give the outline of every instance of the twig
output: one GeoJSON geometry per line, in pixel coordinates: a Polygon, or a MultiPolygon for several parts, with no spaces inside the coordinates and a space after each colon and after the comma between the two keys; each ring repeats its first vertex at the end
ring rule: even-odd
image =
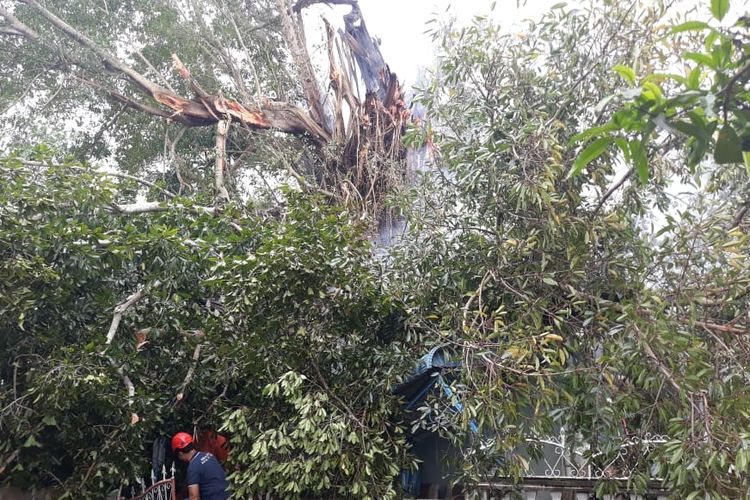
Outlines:
{"type": "Polygon", "coordinates": [[[474,301],[478,299],[480,304],[479,314],[482,315],[481,306],[481,296],[483,292],[483,289],[487,281],[490,277],[494,277],[493,271],[487,271],[480,282],[478,289],[472,294],[465,304],[462,310],[462,322],[463,332],[467,332],[470,328],[474,326],[475,321],[472,321],[471,327],[468,324],[468,319],[469,311],[474,301]]]}
{"type": "Polygon", "coordinates": [[[0,475],[3,474],[9,464],[10,465],[17,458],[20,453],[20,448],[18,448],[5,459],[0,467],[0,475]]]}
{"type": "Polygon", "coordinates": [[[708,322],[696,321],[695,324],[699,326],[709,330],[735,334],[739,335],[748,334],[748,328],[744,327],[734,326],[730,324],[725,325],[708,322]]]}
{"type": "Polygon", "coordinates": [[[746,201],[742,206],[737,212],[734,217],[731,223],[730,229],[737,227],[741,224],[744,218],[750,209],[750,201],[746,201]]]}
{"type": "Polygon", "coordinates": [[[98,171],[83,167],[75,166],[70,166],[55,164],[48,164],[44,162],[29,160],[21,160],[21,164],[32,167],[52,167],[63,168],[80,171],[87,172],[94,174],[105,176],[115,177],[134,181],[146,186],[151,187],[158,190],[167,196],[171,198],[177,195],[149,181],[126,174],[117,172],[98,171]]]}
{"type": "Polygon", "coordinates": [[[724,95],[723,110],[723,115],[724,121],[726,124],[727,119],[729,103],[732,93],[731,91],[733,87],[746,73],[750,72],[750,62],[748,62],[736,73],[718,93],[718,95],[724,95]]]}
{"type": "Polygon", "coordinates": [[[176,94],[177,93],[166,78],[158,71],[148,59],[144,56],[140,50],[136,50],[135,52],[138,56],[147,66],[162,82],[170,91],[176,94]]]}
{"type": "Polygon", "coordinates": [[[623,177],[610,187],[607,191],[602,197],[594,210],[592,215],[597,213],[608,199],[616,191],[636,172],[632,167],[623,177]]]}

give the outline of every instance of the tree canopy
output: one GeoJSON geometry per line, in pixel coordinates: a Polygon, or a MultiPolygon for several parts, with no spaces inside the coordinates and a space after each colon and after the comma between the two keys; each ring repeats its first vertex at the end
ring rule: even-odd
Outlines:
{"type": "MultiPolygon", "coordinates": [[[[220,429],[232,435],[232,488],[239,498],[266,492],[282,497],[399,497],[399,471],[416,467],[408,433],[422,427],[446,436],[462,451],[459,481],[471,484],[491,474],[519,479],[528,471],[529,438],[559,432],[601,454],[587,459],[608,462],[624,442],[658,433],[670,438],[632,465],[628,488],[643,492],[655,478],[678,497],[741,498],[750,488],[750,382],[748,221],[748,147],[750,136],[747,15],[729,24],[728,1],[713,1],[686,12],[673,2],[585,2],[578,6],[559,4],[515,33],[482,15],[465,24],[439,18],[429,25],[438,59],[410,103],[383,59],[356,1],[137,0],[121,2],[0,1],[0,113],[0,471],[0,481],[22,487],[55,486],[73,497],[101,497],[148,470],[153,439],[179,430],[220,429]],[[460,358],[449,392],[429,395],[414,419],[395,392],[423,354],[439,345],[460,358]],[[327,66],[307,54],[316,37],[327,66]],[[328,3],[324,22],[310,13],[328,3]],[[460,399],[463,411],[446,411],[460,399]]],[[[598,493],[618,487],[603,478],[598,493]]]]}

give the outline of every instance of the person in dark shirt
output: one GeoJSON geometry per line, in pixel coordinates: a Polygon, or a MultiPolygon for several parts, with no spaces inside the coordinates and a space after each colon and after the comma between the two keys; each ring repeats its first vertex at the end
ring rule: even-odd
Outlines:
{"type": "Polygon", "coordinates": [[[230,497],[227,491],[228,485],[225,472],[215,457],[211,453],[195,451],[192,436],[183,432],[174,435],[171,442],[173,451],[178,459],[187,463],[187,479],[189,500],[226,500],[230,497]]]}

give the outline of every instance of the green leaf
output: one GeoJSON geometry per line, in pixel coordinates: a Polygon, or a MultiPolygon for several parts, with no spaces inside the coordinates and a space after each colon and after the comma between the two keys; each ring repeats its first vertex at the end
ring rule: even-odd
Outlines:
{"type": "Polygon", "coordinates": [[[620,75],[620,76],[634,86],[636,83],[636,76],[635,72],[632,68],[622,65],[618,64],[611,69],[620,75]]]}
{"type": "Polygon", "coordinates": [[[642,94],[644,98],[651,100],[656,100],[660,99],[663,95],[661,88],[656,84],[652,82],[645,82],[643,85],[643,90],[642,94]]]}
{"type": "Polygon", "coordinates": [[[638,176],[641,184],[645,184],[648,182],[649,178],[648,159],[643,141],[637,140],[631,140],[630,143],[631,158],[638,176]]]}
{"type": "Polygon", "coordinates": [[[721,164],[738,163],[743,162],[742,147],[742,142],[730,124],[725,124],[719,132],[714,151],[714,159],[717,164],[721,164]]]}
{"type": "Polygon", "coordinates": [[[22,448],[26,448],[35,447],[42,448],[42,445],[37,441],[33,435],[30,435],[27,439],[22,446],[22,448]]]}
{"type": "Polygon", "coordinates": [[[46,425],[51,426],[57,426],[57,423],[55,417],[50,415],[48,415],[43,418],[42,422],[46,425]]]}
{"type": "Polygon", "coordinates": [[[631,152],[628,143],[627,139],[623,137],[617,137],[614,142],[617,145],[624,155],[625,161],[629,163],[631,160],[631,152]]]}
{"type": "Polygon", "coordinates": [[[558,285],[558,283],[553,279],[548,277],[544,277],[546,278],[543,278],[543,282],[549,285],[554,286],[558,285]]]}
{"type": "Polygon", "coordinates": [[[721,21],[729,10],[729,0],[711,0],[711,12],[715,18],[721,21]]]}
{"type": "Polygon", "coordinates": [[[700,87],[700,83],[701,71],[699,65],[698,67],[693,68],[688,75],[686,84],[689,89],[694,90],[698,90],[700,87]]]}
{"type": "Polygon", "coordinates": [[[700,138],[705,138],[707,134],[705,130],[696,125],[695,125],[683,120],[676,120],[674,121],[668,121],[667,124],[671,127],[680,132],[689,136],[700,138]]]}
{"type": "Polygon", "coordinates": [[[585,166],[592,161],[600,156],[614,140],[614,137],[607,136],[596,140],[583,149],[574,162],[572,167],[567,176],[567,178],[578,176],[585,166]]]}
{"type": "Polygon", "coordinates": [[[580,133],[573,136],[570,140],[568,144],[571,145],[577,142],[579,142],[601,135],[608,132],[613,131],[618,129],[617,125],[612,122],[609,122],[605,124],[600,126],[590,128],[580,133]]]}
{"type": "Polygon", "coordinates": [[[715,68],[714,59],[710,56],[706,54],[697,52],[687,52],[682,56],[686,59],[694,61],[699,64],[707,66],[711,68],[715,68]]]}
{"type": "Polygon", "coordinates": [[[674,34],[688,31],[692,31],[709,29],[714,30],[706,22],[698,21],[689,21],[673,27],[669,32],[669,34],[674,34]]]}
{"type": "Polygon", "coordinates": [[[673,80],[683,85],[686,83],[686,78],[680,75],[675,74],[659,73],[653,73],[643,78],[642,81],[648,81],[661,82],[671,80],[673,80]]]}

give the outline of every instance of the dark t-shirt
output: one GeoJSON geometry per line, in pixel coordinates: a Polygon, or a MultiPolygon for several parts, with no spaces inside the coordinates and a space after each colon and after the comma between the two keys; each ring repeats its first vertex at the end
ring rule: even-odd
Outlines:
{"type": "Polygon", "coordinates": [[[228,485],[224,471],[218,461],[212,454],[204,452],[197,452],[189,463],[187,469],[187,485],[199,485],[200,496],[201,500],[226,500],[230,497],[227,491],[228,485]]]}

